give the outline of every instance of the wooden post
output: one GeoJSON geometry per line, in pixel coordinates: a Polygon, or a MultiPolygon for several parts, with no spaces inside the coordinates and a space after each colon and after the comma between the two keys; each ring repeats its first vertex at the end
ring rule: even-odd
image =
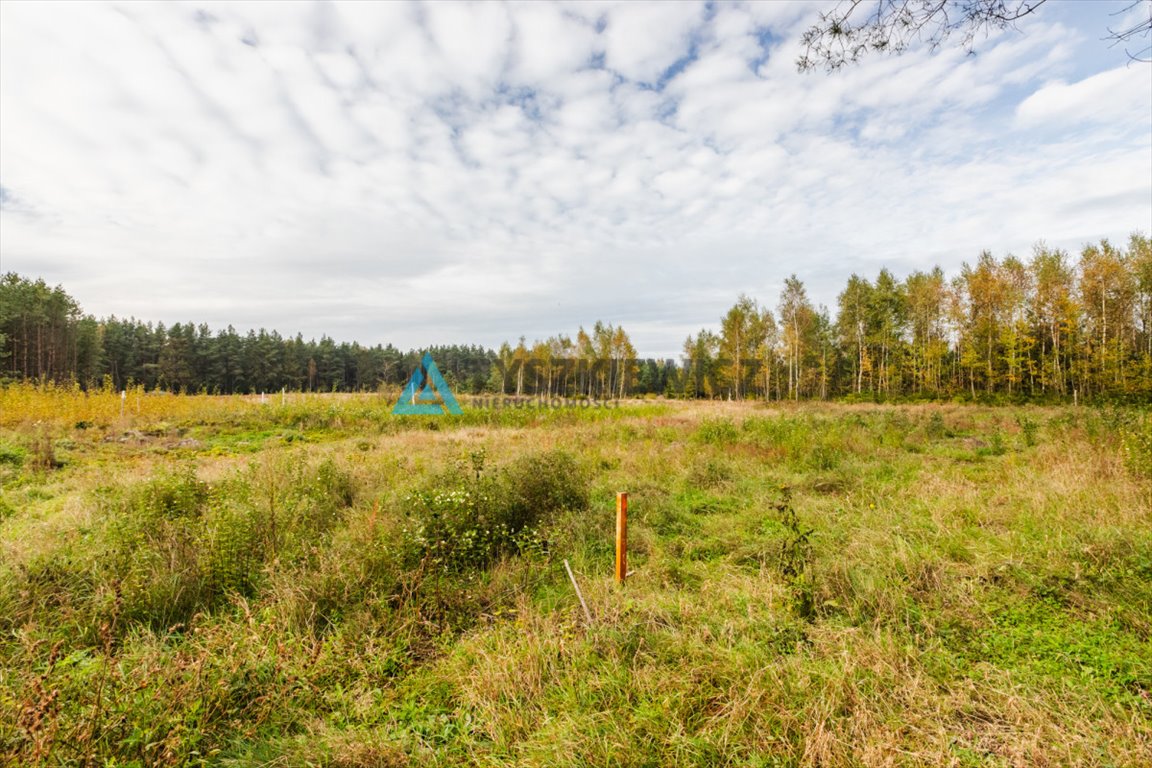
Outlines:
{"type": "Polygon", "coordinates": [[[627,504],[628,494],[620,491],[617,495],[616,540],[615,578],[616,584],[623,584],[627,576],[627,504]]]}

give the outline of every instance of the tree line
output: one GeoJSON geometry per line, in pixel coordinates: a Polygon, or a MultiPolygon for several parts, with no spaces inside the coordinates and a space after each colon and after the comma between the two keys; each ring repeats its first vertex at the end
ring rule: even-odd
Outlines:
{"type": "MultiPolygon", "coordinates": [[[[61,288],[9,273],[0,278],[0,379],[74,381],[85,387],[109,383],[118,390],[133,385],[178,392],[253,393],[281,391],[364,391],[386,386],[402,386],[418,363],[422,351],[402,351],[391,345],[363,346],[357,343],[338,343],[326,336],[307,341],[299,334],[291,338],[263,329],[239,333],[232,326],[213,332],[206,324],[178,323],[170,325],[113,317],[98,319],[82,313],[78,303],[61,288]]],[[[465,391],[482,391],[487,387],[493,353],[478,346],[436,346],[430,350],[450,382],[465,391]]]]}
{"type": "Polygon", "coordinates": [[[775,312],[744,296],[724,316],[718,333],[705,328],[685,341],[684,352],[695,374],[689,381],[691,395],[798,399],[854,396],[868,399],[986,397],[1046,400],[1113,397],[1147,399],[1152,393],[1152,239],[1135,233],[1123,249],[1104,241],[1084,247],[1075,261],[1064,251],[1037,244],[1028,260],[1010,255],[1000,260],[986,251],[949,280],[940,268],[915,272],[901,280],[883,268],[873,281],[853,273],[838,297],[835,316],[812,305],[801,282],[793,275],[785,281],[775,312]]]}
{"type": "Polygon", "coordinates": [[[402,386],[427,350],[455,392],[533,397],[613,398],[655,394],[669,397],[792,400],[826,398],[995,398],[1053,400],[1114,398],[1147,399],[1152,395],[1152,238],[1136,233],[1122,249],[1106,241],[1085,246],[1076,258],[1040,243],[1027,259],[983,253],[950,279],[938,268],[898,278],[885,268],[872,279],[852,274],[838,297],[834,313],[811,302],[801,279],[788,277],[774,307],[742,295],[714,328],[705,328],[685,339],[681,360],[640,359],[625,329],[599,320],[591,328],[532,342],[503,343],[498,350],[462,345],[403,351],[396,347],[285,337],[274,331],[211,330],[206,324],[177,323],[169,327],[133,319],[91,317],[62,289],[9,272],[0,279],[0,371],[3,378],[63,381],[188,392],[360,391],[402,386]]]}

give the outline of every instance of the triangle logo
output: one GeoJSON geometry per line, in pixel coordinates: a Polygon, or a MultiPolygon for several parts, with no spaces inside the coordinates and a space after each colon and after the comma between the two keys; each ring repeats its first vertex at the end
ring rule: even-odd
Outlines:
{"type": "Polygon", "coordinates": [[[423,357],[421,363],[413,372],[398,401],[394,407],[392,413],[402,415],[440,415],[446,413],[459,415],[463,412],[443,377],[439,371],[430,354],[426,352],[423,357]]]}

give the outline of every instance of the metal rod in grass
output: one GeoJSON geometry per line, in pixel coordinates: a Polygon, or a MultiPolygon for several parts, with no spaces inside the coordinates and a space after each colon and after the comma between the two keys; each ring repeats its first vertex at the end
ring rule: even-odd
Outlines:
{"type": "Polygon", "coordinates": [[[566,570],[583,610],[588,625],[592,625],[592,617],[573,573],[567,560],[563,561],[566,570]]]}

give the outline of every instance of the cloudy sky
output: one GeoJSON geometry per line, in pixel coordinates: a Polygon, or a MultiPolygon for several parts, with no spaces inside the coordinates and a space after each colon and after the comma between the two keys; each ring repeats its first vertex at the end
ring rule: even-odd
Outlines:
{"type": "Polygon", "coordinates": [[[272,329],[397,346],[541,338],[601,319],[625,325],[642,355],[675,355],[686,334],[716,321],[742,291],[774,307],[784,277],[796,272],[817,302],[832,304],[850,272],[872,276],[885,265],[899,275],[938,264],[951,273],[984,249],[1026,256],[1037,239],[1074,250],[1089,241],[1152,229],[1152,66],[1136,64],[1101,40],[1127,1],[1052,2],[1014,31],[980,43],[973,57],[955,48],[873,60],[842,74],[797,74],[798,38],[824,4],[448,3],[0,4],[0,269],[63,284],[89,313],[272,329]]]}

